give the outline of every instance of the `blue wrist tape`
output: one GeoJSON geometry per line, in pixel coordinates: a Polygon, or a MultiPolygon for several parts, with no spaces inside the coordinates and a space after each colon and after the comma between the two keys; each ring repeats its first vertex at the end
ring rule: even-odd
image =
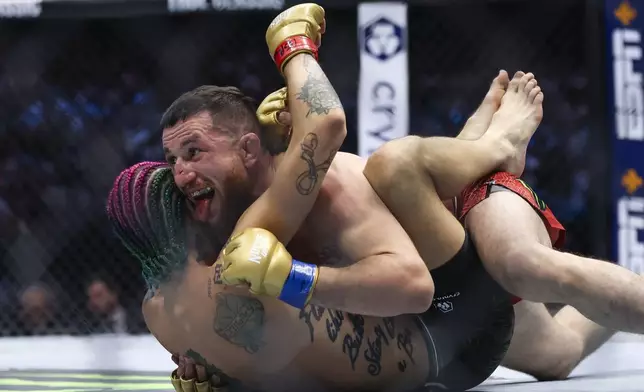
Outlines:
{"type": "Polygon", "coordinates": [[[279,297],[280,300],[296,308],[301,309],[306,305],[306,301],[313,287],[317,270],[317,266],[293,259],[291,270],[284,284],[279,297]]]}

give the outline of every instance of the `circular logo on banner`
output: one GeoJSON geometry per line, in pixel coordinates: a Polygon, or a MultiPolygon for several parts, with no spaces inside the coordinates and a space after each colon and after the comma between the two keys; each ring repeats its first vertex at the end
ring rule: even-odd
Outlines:
{"type": "Polygon", "coordinates": [[[362,27],[361,36],[362,50],[378,60],[385,61],[393,57],[404,49],[404,41],[403,28],[397,24],[385,17],[379,17],[362,27]]]}

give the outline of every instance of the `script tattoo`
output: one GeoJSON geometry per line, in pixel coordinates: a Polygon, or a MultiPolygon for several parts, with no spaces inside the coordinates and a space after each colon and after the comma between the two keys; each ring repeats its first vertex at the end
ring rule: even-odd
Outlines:
{"type": "MultiPolygon", "coordinates": [[[[367,372],[372,376],[378,376],[382,371],[382,364],[383,348],[393,346],[405,353],[412,365],[416,363],[413,357],[414,349],[411,338],[412,331],[406,328],[400,332],[396,331],[395,319],[391,317],[383,318],[381,323],[377,324],[373,328],[372,334],[365,338],[365,321],[363,316],[329,309],[314,305],[308,305],[299,312],[299,319],[303,320],[309,329],[311,342],[314,342],[314,323],[320,322],[324,317],[328,340],[332,343],[337,342],[346,320],[352,326],[352,332],[345,334],[342,339],[342,352],[347,355],[354,372],[361,352],[368,365],[367,372]],[[362,350],[364,341],[367,346],[362,350]]],[[[405,372],[408,366],[407,359],[396,362],[397,367],[400,372],[405,372]]]]}
{"type": "Polygon", "coordinates": [[[334,342],[336,341],[340,331],[342,325],[344,320],[344,315],[342,311],[328,310],[329,316],[326,321],[326,327],[328,336],[331,341],[334,342]]]}
{"type": "Polygon", "coordinates": [[[364,317],[359,315],[347,314],[349,321],[353,327],[353,334],[346,334],[343,341],[343,351],[350,359],[352,370],[355,370],[355,365],[359,355],[360,349],[362,345],[364,336],[364,317]]]}
{"type": "Polygon", "coordinates": [[[308,105],[309,109],[306,115],[307,117],[312,114],[321,115],[329,114],[330,110],[343,107],[338,96],[331,84],[327,78],[313,58],[309,56],[304,56],[303,65],[307,72],[307,79],[302,86],[300,90],[296,95],[297,99],[302,101],[308,105]]]}
{"type": "Polygon", "coordinates": [[[302,150],[301,153],[301,159],[307,163],[307,170],[299,175],[296,182],[296,190],[302,195],[308,195],[312,193],[319,181],[319,176],[321,172],[324,173],[328,170],[335,155],[336,151],[332,151],[328,157],[320,164],[315,164],[315,150],[317,149],[319,142],[318,136],[314,133],[308,133],[300,145],[302,150]]]}
{"type": "Polygon", "coordinates": [[[416,364],[414,360],[413,355],[414,348],[411,342],[411,331],[406,328],[402,332],[397,335],[397,346],[399,349],[404,351],[410,360],[412,364],[416,364]]]}
{"type": "Polygon", "coordinates": [[[309,305],[304,308],[300,310],[299,319],[304,321],[307,326],[309,330],[310,336],[310,341],[314,343],[314,331],[313,318],[316,322],[321,320],[324,314],[325,310],[323,307],[313,305],[309,305]]]}
{"type": "Polygon", "coordinates": [[[265,344],[262,340],[264,321],[264,308],[262,303],[255,298],[220,292],[216,294],[216,306],[214,323],[213,324],[214,330],[218,335],[232,344],[242,348],[247,352],[251,354],[255,353],[265,344]]]}
{"type": "Polygon", "coordinates": [[[389,346],[389,341],[395,338],[394,323],[393,318],[384,318],[383,321],[384,328],[380,325],[378,325],[374,328],[375,340],[367,339],[367,348],[364,352],[364,358],[369,364],[367,370],[370,375],[375,376],[379,375],[382,369],[381,362],[383,345],[389,346]]]}

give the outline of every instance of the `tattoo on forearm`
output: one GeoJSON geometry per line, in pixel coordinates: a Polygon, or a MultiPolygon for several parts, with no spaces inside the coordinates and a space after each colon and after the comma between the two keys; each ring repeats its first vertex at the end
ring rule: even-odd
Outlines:
{"type": "Polygon", "coordinates": [[[307,79],[302,86],[299,93],[296,94],[296,98],[302,101],[308,105],[309,109],[306,115],[307,117],[312,114],[321,115],[326,115],[333,109],[342,107],[340,100],[337,94],[326,76],[319,67],[317,63],[312,57],[304,56],[303,64],[308,74],[307,79]]]}
{"type": "Polygon", "coordinates": [[[215,295],[216,303],[215,317],[213,325],[214,330],[218,335],[232,344],[244,349],[247,353],[254,354],[265,344],[262,340],[264,329],[264,306],[258,299],[250,297],[220,292],[215,295]]]}
{"type": "Polygon", "coordinates": [[[302,150],[301,153],[301,159],[307,163],[307,170],[299,175],[296,182],[296,190],[302,195],[308,195],[312,193],[319,181],[320,173],[324,174],[329,168],[336,153],[336,151],[331,151],[330,155],[320,164],[315,164],[315,151],[319,144],[318,136],[314,133],[308,133],[300,145],[302,150]]]}
{"type": "MultiPolygon", "coordinates": [[[[344,335],[341,341],[343,353],[348,357],[350,366],[355,372],[361,353],[367,364],[367,373],[372,376],[378,376],[382,371],[382,359],[385,347],[390,347],[404,352],[410,363],[415,366],[414,349],[411,337],[412,331],[407,328],[397,331],[394,317],[385,318],[370,331],[365,331],[365,321],[363,316],[327,309],[314,305],[309,305],[300,311],[299,317],[309,328],[311,343],[315,338],[315,325],[325,317],[326,336],[332,344],[338,341],[342,329],[347,319],[352,330],[344,335]]],[[[396,362],[397,369],[401,372],[405,372],[409,365],[406,359],[396,362]]]]}

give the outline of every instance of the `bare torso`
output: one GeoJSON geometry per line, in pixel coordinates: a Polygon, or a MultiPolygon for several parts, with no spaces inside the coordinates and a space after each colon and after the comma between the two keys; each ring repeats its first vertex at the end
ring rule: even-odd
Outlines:
{"type": "MultiPolygon", "coordinates": [[[[253,307],[235,303],[236,295],[248,295],[247,290],[213,285],[211,268],[194,261],[190,262],[172,291],[162,289],[142,306],[148,327],[162,344],[172,353],[198,352],[205,360],[252,389],[284,391],[293,390],[313,392],[331,390],[398,391],[422,385],[429,371],[428,351],[423,333],[416,316],[406,315],[390,318],[366,317],[330,310],[310,305],[300,312],[296,320],[292,316],[281,332],[264,334],[261,339],[271,342],[272,350],[236,345],[216,332],[218,320],[239,318],[238,307],[246,306],[245,323],[280,323],[285,305],[277,300],[258,296],[254,306],[262,307],[266,317],[253,318],[253,307]],[[247,355],[253,350],[251,363],[234,369],[227,365],[227,358],[242,354],[247,355]],[[286,367],[272,369],[272,364],[279,363],[279,355],[294,348],[298,351],[286,367]],[[229,309],[229,315],[223,314],[221,309],[229,309]]],[[[294,258],[321,265],[345,266],[386,248],[391,241],[409,241],[403,230],[382,230],[386,226],[400,226],[375,194],[362,174],[364,160],[354,155],[338,153],[327,175],[315,205],[302,227],[288,247],[294,258]]]]}

